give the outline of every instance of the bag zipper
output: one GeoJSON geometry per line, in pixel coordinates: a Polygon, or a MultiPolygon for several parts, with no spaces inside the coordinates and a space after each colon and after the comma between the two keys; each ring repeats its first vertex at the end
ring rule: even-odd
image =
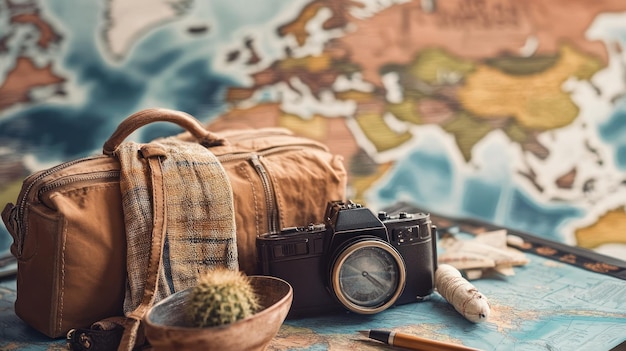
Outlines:
{"type": "Polygon", "coordinates": [[[261,162],[259,155],[254,154],[249,158],[252,164],[260,177],[264,190],[265,194],[268,218],[268,230],[269,234],[274,234],[279,232],[278,224],[278,213],[276,203],[275,192],[270,178],[264,166],[261,162]]]}
{"type": "Polygon", "coordinates": [[[301,150],[305,147],[301,145],[290,145],[271,148],[257,152],[249,152],[234,154],[228,154],[216,157],[222,163],[237,160],[246,160],[252,165],[261,180],[266,201],[268,224],[268,234],[275,234],[280,232],[279,223],[279,212],[273,183],[266,168],[261,161],[263,157],[280,152],[301,150]]]}
{"type": "Polygon", "coordinates": [[[119,178],[121,172],[118,170],[111,170],[107,171],[98,171],[98,172],[69,176],[58,179],[45,185],[41,187],[38,193],[38,198],[44,193],[69,184],[74,183],[99,179],[110,179],[119,178]]]}

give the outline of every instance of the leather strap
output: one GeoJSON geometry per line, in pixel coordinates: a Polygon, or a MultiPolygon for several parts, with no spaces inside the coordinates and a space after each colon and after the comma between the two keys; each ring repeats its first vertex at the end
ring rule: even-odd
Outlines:
{"type": "Polygon", "coordinates": [[[165,157],[165,151],[147,144],[139,151],[143,156],[147,158],[149,169],[151,175],[152,189],[153,223],[152,237],[149,262],[147,270],[147,280],[144,289],[144,294],[141,302],[139,306],[127,316],[128,318],[123,335],[117,351],[131,351],[136,343],[140,323],[144,316],[155,300],[158,284],[159,271],[162,265],[162,258],[163,246],[165,241],[167,224],[166,207],[166,193],[165,191],[161,165],[161,157],[165,157]]]}
{"type": "Polygon", "coordinates": [[[118,324],[112,329],[97,329],[93,328],[85,329],[73,329],[68,332],[66,338],[68,349],[72,351],[108,351],[115,350],[117,345],[119,345],[124,330],[123,326],[118,324]]]}

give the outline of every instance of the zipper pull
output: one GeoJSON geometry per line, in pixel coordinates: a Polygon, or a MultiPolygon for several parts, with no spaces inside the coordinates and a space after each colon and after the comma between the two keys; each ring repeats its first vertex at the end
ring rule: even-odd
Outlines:
{"type": "Polygon", "coordinates": [[[7,230],[12,237],[14,241],[14,243],[11,248],[12,253],[17,257],[21,256],[22,250],[22,239],[20,220],[19,222],[17,207],[12,203],[8,203],[2,212],[2,217],[6,225],[7,230]]]}
{"type": "Polygon", "coordinates": [[[264,167],[261,163],[260,160],[260,156],[256,154],[252,154],[254,155],[251,155],[250,159],[253,165],[257,170],[259,172],[265,174],[266,172],[264,167]]]}
{"type": "Polygon", "coordinates": [[[7,203],[3,211],[2,212],[2,217],[5,222],[7,229],[11,232],[16,232],[17,228],[18,228],[17,213],[17,207],[12,203],[7,203]]]}

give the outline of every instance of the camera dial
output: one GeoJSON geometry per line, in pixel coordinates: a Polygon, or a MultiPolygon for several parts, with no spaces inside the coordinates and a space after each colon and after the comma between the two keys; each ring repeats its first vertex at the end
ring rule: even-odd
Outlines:
{"type": "Polygon", "coordinates": [[[338,253],[331,267],[331,284],[334,294],[342,305],[351,311],[362,314],[373,314],[384,310],[393,305],[401,294],[405,286],[406,272],[403,258],[393,247],[386,242],[375,238],[367,238],[353,242],[338,253]]]}

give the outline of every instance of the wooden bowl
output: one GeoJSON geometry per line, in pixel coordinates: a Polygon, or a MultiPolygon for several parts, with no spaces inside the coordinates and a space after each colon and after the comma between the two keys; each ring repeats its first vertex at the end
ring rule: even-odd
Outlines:
{"type": "Polygon", "coordinates": [[[170,350],[264,350],[280,328],[290,309],[293,297],[293,290],[290,284],[281,279],[268,276],[250,276],[250,282],[258,296],[262,309],[254,315],[227,325],[214,327],[200,328],[191,326],[186,317],[184,308],[192,288],[177,292],[164,299],[155,305],[149,310],[144,319],[146,337],[155,351],[170,350]]]}

